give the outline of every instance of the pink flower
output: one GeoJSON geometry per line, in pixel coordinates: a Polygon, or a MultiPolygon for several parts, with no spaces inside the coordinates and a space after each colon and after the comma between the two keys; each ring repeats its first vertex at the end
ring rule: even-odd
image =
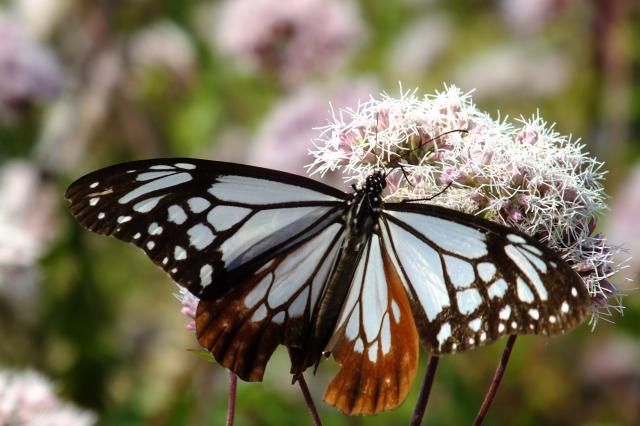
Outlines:
{"type": "Polygon", "coordinates": [[[33,425],[44,426],[89,426],[95,424],[96,418],[93,413],[79,409],[58,399],[50,382],[42,375],[33,371],[0,370],[0,425],[25,426],[33,425]]]}
{"type": "Polygon", "coordinates": [[[444,91],[418,98],[415,91],[403,92],[398,99],[383,93],[379,98],[372,97],[354,110],[340,110],[324,128],[315,150],[312,170],[321,173],[340,169],[347,179],[362,183],[375,168],[391,169],[402,163],[402,171],[391,176],[386,200],[424,199],[438,193],[431,203],[474,214],[511,226],[537,238],[563,254],[566,260],[581,276],[592,297],[595,313],[605,315],[612,309],[620,310],[619,292],[608,280],[622,268],[613,258],[620,248],[612,246],[600,235],[594,235],[593,218],[606,209],[602,183],[604,175],[601,163],[584,153],[580,144],[556,132],[538,114],[528,119],[521,118],[514,123],[492,118],[474,105],[469,94],[465,94],[455,87],[447,87],[444,91]],[[352,135],[350,149],[345,149],[345,135],[352,135]]]}
{"type": "Polygon", "coordinates": [[[221,4],[216,25],[216,44],[221,51],[235,59],[240,65],[253,70],[258,69],[277,75],[282,83],[288,86],[297,83],[309,75],[319,73],[329,74],[342,64],[352,50],[360,44],[364,36],[364,27],[355,3],[349,0],[226,0],[221,4]]]}
{"type": "Polygon", "coordinates": [[[613,243],[623,245],[627,251],[624,256],[630,258],[628,262],[628,267],[623,273],[630,278],[637,277],[640,272],[640,228],[638,225],[638,218],[640,215],[640,166],[636,166],[629,174],[622,186],[614,197],[611,210],[610,220],[607,226],[607,233],[610,239],[613,243]]]}
{"type": "Polygon", "coordinates": [[[21,112],[42,101],[50,99],[60,92],[62,81],[62,76],[60,66],[52,52],[43,46],[32,40],[18,24],[7,16],[0,14],[0,120],[9,121],[16,118],[21,112]]]}
{"type": "Polygon", "coordinates": [[[6,163],[0,170],[0,238],[0,297],[19,303],[24,306],[31,300],[37,283],[37,274],[36,263],[55,234],[56,227],[54,217],[57,196],[53,187],[42,181],[36,168],[30,163],[18,161],[6,163]]]}

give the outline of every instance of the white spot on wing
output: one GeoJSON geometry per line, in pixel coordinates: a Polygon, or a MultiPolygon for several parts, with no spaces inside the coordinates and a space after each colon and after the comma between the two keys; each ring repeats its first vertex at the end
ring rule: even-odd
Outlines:
{"type": "Polygon", "coordinates": [[[301,316],[303,314],[307,304],[307,300],[309,296],[309,288],[307,287],[295,300],[290,306],[288,310],[289,316],[293,318],[301,316]]]}
{"type": "Polygon", "coordinates": [[[150,172],[140,173],[140,174],[136,176],[136,180],[139,181],[146,181],[155,179],[171,175],[175,173],[174,171],[164,171],[160,172],[150,172]]]}
{"type": "Polygon", "coordinates": [[[439,345],[438,349],[441,349],[443,345],[451,336],[451,327],[449,323],[450,322],[443,323],[436,337],[438,341],[439,345]]]}
{"type": "Polygon", "coordinates": [[[198,223],[189,229],[187,233],[189,236],[190,245],[194,247],[198,250],[202,250],[209,246],[214,240],[214,235],[210,228],[202,223],[198,223]]]}
{"type": "Polygon", "coordinates": [[[507,245],[504,250],[508,256],[516,265],[529,279],[542,301],[546,301],[548,297],[546,289],[538,273],[529,261],[518,248],[512,245],[507,245]]]}
{"type": "Polygon", "coordinates": [[[152,250],[155,246],[155,242],[153,241],[148,241],[146,244],[146,246],[148,250],[152,250]]]}
{"type": "Polygon", "coordinates": [[[482,325],[482,320],[481,318],[477,318],[469,322],[469,328],[475,332],[478,332],[480,329],[482,325]]]}
{"type": "Polygon", "coordinates": [[[492,284],[489,287],[488,291],[488,295],[490,299],[496,298],[502,298],[507,291],[508,285],[505,280],[501,278],[497,280],[492,284]]]}
{"type": "Polygon", "coordinates": [[[140,213],[146,213],[150,211],[157,206],[158,202],[165,196],[163,195],[161,196],[154,197],[147,199],[143,200],[137,203],[133,206],[133,210],[140,213]]]}
{"type": "Polygon", "coordinates": [[[119,216],[117,219],[117,223],[121,224],[124,223],[128,222],[133,218],[130,216],[119,216]]]}
{"type": "Polygon", "coordinates": [[[482,303],[482,299],[478,290],[474,289],[468,289],[463,291],[459,291],[456,295],[459,310],[463,315],[467,315],[471,313],[477,309],[482,303]]]}
{"type": "Polygon", "coordinates": [[[517,279],[517,294],[519,299],[523,302],[528,303],[532,303],[534,300],[534,296],[526,282],[519,277],[517,279]]]}
{"type": "MultiPolygon", "coordinates": [[[[433,321],[440,311],[451,304],[443,278],[443,272],[439,256],[437,252],[400,227],[390,223],[391,234],[398,257],[398,262],[402,264],[413,289],[406,289],[410,292],[414,291],[429,321],[433,321]]],[[[403,284],[408,285],[404,280],[403,284]]]]}
{"type": "Polygon", "coordinates": [[[401,314],[400,308],[399,307],[395,300],[392,300],[392,304],[391,305],[394,319],[396,323],[399,323],[401,314]]]}
{"type": "Polygon", "coordinates": [[[89,200],[89,204],[90,206],[94,206],[98,203],[100,198],[98,197],[94,197],[89,200]]]}
{"type": "Polygon", "coordinates": [[[211,265],[210,264],[206,264],[201,267],[200,272],[200,286],[203,288],[211,284],[212,280],[212,275],[213,269],[211,265]]]}
{"type": "Polygon", "coordinates": [[[374,235],[371,239],[368,263],[366,269],[365,284],[363,284],[361,300],[363,312],[367,313],[363,317],[363,325],[367,342],[371,342],[377,337],[382,318],[388,307],[388,295],[387,291],[388,285],[386,281],[382,260],[380,241],[378,237],[374,235]]]}
{"type": "Polygon", "coordinates": [[[508,320],[511,314],[511,309],[509,305],[506,305],[500,310],[499,315],[500,319],[505,320],[505,321],[508,320]]]}
{"type": "Polygon", "coordinates": [[[361,338],[358,338],[355,343],[354,346],[354,351],[358,353],[362,353],[364,349],[364,347],[363,342],[361,338]]]}
{"type": "Polygon", "coordinates": [[[267,308],[263,305],[261,305],[254,313],[251,318],[252,323],[253,322],[259,322],[266,318],[267,312],[267,308]]]}
{"type": "Polygon", "coordinates": [[[276,308],[287,302],[310,278],[317,265],[321,260],[336,231],[336,227],[329,227],[317,236],[305,243],[287,256],[276,268],[274,272],[275,277],[274,282],[268,296],[268,303],[271,308],[276,308]]]}
{"type": "Polygon", "coordinates": [[[196,166],[192,164],[188,163],[176,163],[175,166],[182,169],[192,170],[196,168],[196,166]]]}
{"type": "Polygon", "coordinates": [[[133,235],[133,239],[139,239],[141,237],[141,233],[139,232],[138,232],[133,235]]]}
{"type": "Polygon", "coordinates": [[[175,260],[183,260],[187,258],[187,252],[180,246],[175,246],[174,252],[174,256],[175,260]]]}
{"type": "Polygon", "coordinates": [[[223,231],[228,229],[240,222],[251,212],[251,209],[234,206],[218,205],[211,210],[207,215],[207,221],[218,231],[223,231]]]}
{"type": "Polygon", "coordinates": [[[163,228],[160,226],[155,222],[153,222],[148,228],[148,233],[151,235],[159,235],[163,232],[163,228]]]}
{"type": "Polygon", "coordinates": [[[540,316],[538,309],[529,309],[528,312],[529,316],[535,320],[537,320],[541,317],[540,316]]]}
{"type": "Polygon", "coordinates": [[[359,309],[355,309],[351,314],[345,330],[345,337],[350,341],[358,337],[359,333],[360,324],[359,317],[359,309]]]}
{"type": "Polygon", "coordinates": [[[283,311],[281,311],[273,317],[272,320],[273,323],[280,324],[284,323],[285,317],[285,312],[283,311]]]}
{"type": "Polygon", "coordinates": [[[378,347],[378,342],[376,341],[369,347],[368,352],[368,356],[369,360],[373,363],[375,363],[377,359],[378,347]]]}
{"type": "Polygon", "coordinates": [[[391,334],[389,317],[389,313],[386,313],[383,319],[382,325],[380,333],[380,341],[381,347],[383,354],[389,353],[391,344],[391,334]]]}
{"type": "Polygon", "coordinates": [[[177,173],[152,181],[140,186],[126,194],[117,201],[121,204],[125,204],[136,198],[137,198],[145,194],[159,190],[164,190],[192,180],[192,176],[188,173],[177,173]]]}
{"type": "MultiPolygon", "coordinates": [[[[307,215],[312,215],[316,217],[326,211],[326,208],[306,207],[294,208],[268,210],[264,210],[259,212],[254,215],[235,233],[221,244],[222,260],[227,264],[231,261],[248,252],[257,255],[264,251],[270,250],[274,246],[265,244],[259,245],[261,241],[294,222],[302,219],[307,215]]],[[[269,239],[274,244],[278,243],[273,239],[269,239]]],[[[211,215],[211,211],[208,216],[208,222],[211,215]]],[[[214,229],[219,229],[214,223],[214,229]]],[[[337,228],[331,227],[335,232],[337,228]]]]}
{"type": "Polygon", "coordinates": [[[188,199],[187,203],[192,213],[197,214],[202,212],[209,208],[211,204],[207,199],[200,197],[193,197],[188,199]]]}
{"type": "Polygon", "coordinates": [[[212,185],[208,191],[217,198],[224,201],[237,202],[242,202],[256,205],[278,203],[284,203],[300,201],[339,201],[336,198],[325,194],[301,187],[263,179],[240,176],[229,175],[219,177],[217,182],[212,185]]]}
{"type": "Polygon", "coordinates": [[[105,213],[104,212],[100,212],[97,216],[98,219],[103,219],[105,217],[105,213]]]}
{"type": "Polygon", "coordinates": [[[485,282],[490,282],[493,278],[496,272],[496,266],[492,263],[487,262],[479,263],[477,267],[480,278],[485,282]]]}
{"type": "Polygon", "coordinates": [[[263,299],[272,281],[272,274],[266,274],[261,280],[249,293],[245,298],[244,303],[247,308],[253,308],[257,303],[263,299]]]}
{"type": "MultiPolygon", "coordinates": [[[[150,169],[157,170],[174,170],[176,169],[172,166],[168,165],[164,165],[158,164],[160,165],[154,165],[149,167],[150,169]]],[[[133,170],[129,172],[135,172],[135,170],[133,170]]]]}
{"type": "Polygon", "coordinates": [[[183,224],[187,220],[187,216],[183,208],[177,205],[171,205],[168,209],[168,221],[175,223],[179,225],[183,224]]]}
{"type": "Polygon", "coordinates": [[[518,235],[514,234],[508,234],[507,236],[508,240],[514,243],[523,244],[524,244],[528,241],[522,237],[518,235]]]}
{"type": "Polygon", "coordinates": [[[96,188],[99,184],[99,182],[94,182],[88,186],[92,189],[96,188]]]}
{"type": "Polygon", "coordinates": [[[502,323],[501,322],[498,326],[498,332],[501,333],[505,331],[505,325],[502,323]]]}
{"type": "Polygon", "coordinates": [[[573,297],[577,297],[578,295],[577,289],[574,287],[572,287],[571,290],[571,294],[573,297]]]}
{"type": "MultiPolygon", "coordinates": [[[[518,250],[542,273],[546,273],[547,271],[547,266],[545,262],[539,257],[533,254],[529,251],[525,250],[521,248],[518,250]]],[[[528,246],[524,246],[522,247],[527,247],[528,246]]]]}
{"type": "Polygon", "coordinates": [[[487,247],[485,243],[485,235],[481,232],[471,227],[459,224],[448,220],[416,213],[393,211],[387,211],[386,213],[397,218],[406,223],[437,245],[445,250],[470,259],[481,257],[487,254],[487,247]]]}
{"type": "Polygon", "coordinates": [[[475,275],[473,267],[469,262],[453,256],[444,255],[443,257],[445,262],[447,273],[452,284],[457,288],[465,288],[470,286],[475,280],[475,275]]]}
{"type": "Polygon", "coordinates": [[[564,314],[568,313],[570,308],[567,302],[565,301],[564,300],[561,306],[561,312],[564,314]]]}

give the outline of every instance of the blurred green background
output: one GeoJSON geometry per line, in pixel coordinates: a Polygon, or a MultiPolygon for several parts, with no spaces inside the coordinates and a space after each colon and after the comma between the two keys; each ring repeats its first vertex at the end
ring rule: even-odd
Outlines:
{"type": "MultiPolygon", "coordinates": [[[[111,163],[157,156],[193,156],[262,165],[302,173],[314,127],[326,123],[329,102],[346,107],[383,90],[397,96],[401,80],[403,89],[418,87],[420,93],[432,93],[448,83],[474,92],[475,103],[495,116],[530,116],[538,111],[561,132],[582,138],[586,150],[606,162],[612,213],[601,218],[598,227],[640,259],[640,183],[634,168],[640,157],[640,3],[633,0],[566,0],[424,1],[256,0],[212,1],[17,0],[0,1],[0,369],[35,369],[50,378],[60,398],[96,413],[99,425],[217,425],[225,422],[227,372],[193,354],[199,348],[175,297],[176,286],[136,248],[86,232],[68,215],[62,193],[69,183],[83,174],[111,163]]],[[[637,275],[640,262],[631,260],[627,269],[614,280],[626,296],[624,313],[599,322],[593,333],[587,324],[559,338],[525,337],[518,339],[508,370],[486,424],[539,425],[640,425],[640,299],[628,279],[637,275]]],[[[502,341],[487,347],[441,359],[424,425],[469,424],[480,405],[504,345],[502,341]]],[[[288,425],[311,424],[297,386],[291,386],[286,352],[280,348],[270,363],[263,383],[239,385],[236,425],[288,425]]],[[[325,425],[380,425],[409,423],[427,357],[422,353],[422,366],[409,398],[399,409],[374,417],[347,417],[320,400],[336,366],[332,360],[323,362],[316,376],[306,376],[325,425]]]]}

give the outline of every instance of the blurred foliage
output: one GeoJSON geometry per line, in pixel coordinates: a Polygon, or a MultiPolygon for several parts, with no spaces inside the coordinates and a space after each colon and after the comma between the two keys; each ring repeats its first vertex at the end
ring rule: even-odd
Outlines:
{"type": "MultiPolygon", "coordinates": [[[[212,46],[214,1],[142,0],[134,2],[106,1],[60,1],[60,16],[40,39],[58,54],[65,70],[64,89],[57,99],[46,105],[35,105],[16,119],[0,125],[0,165],[12,159],[27,159],[37,164],[45,181],[56,185],[59,201],[56,236],[39,263],[40,279],[34,297],[36,304],[27,312],[0,299],[0,366],[32,367],[49,374],[66,398],[95,411],[104,425],[216,425],[225,422],[227,372],[192,353],[199,348],[172,294],[177,288],[135,248],[85,232],[68,215],[61,197],[67,185],[82,174],[111,163],[153,156],[189,156],[241,160],[251,151],[252,138],[271,109],[290,92],[271,72],[245,72],[212,46]],[[128,47],[140,30],[158,21],[170,21],[183,31],[194,52],[194,62],[179,72],[162,66],[138,66],[128,47]]],[[[542,116],[557,123],[559,132],[582,136],[588,150],[607,162],[610,173],[607,188],[614,194],[627,169],[640,158],[640,9],[634,1],[548,2],[554,6],[543,24],[534,31],[521,30],[499,13],[501,2],[360,0],[359,5],[369,35],[345,67],[327,77],[309,77],[309,82],[370,76],[391,94],[397,94],[400,77],[389,71],[388,54],[398,35],[420,17],[443,16],[453,25],[449,41],[433,63],[417,75],[402,78],[404,88],[419,87],[425,94],[442,88],[443,82],[461,85],[455,74],[468,60],[501,45],[534,46],[560,51],[570,78],[550,94],[508,90],[484,95],[480,86],[476,100],[484,110],[511,116],[529,116],[539,110],[542,116]],[[611,20],[600,24],[598,18],[613,13],[611,20]]],[[[530,425],[550,424],[619,425],[640,423],[640,373],[627,377],[610,377],[587,368],[586,355],[622,340],[639,349],[640,300],[634,293],[625,299],[625,316],[613,315],[611,323],[601,321],[593,334],[586,325],[561,338],[523,337],[517,343],[505,379],[486,423],[530,425]]],[[[499,359],[504,341],[472,352],[442,358],[424,424],[467,424],[474,417],[499,359]]],[[[291,384],[286,353],[280,348],[270,363],[263,383],[239,383],[237,425],[293,425],[310,423],[299,389],[291,384]]],[[[321,402],[322,393],[337,367],[328,360],[308,380],[325,425],[380,425],[409,423],[424,368],[423,364],[408,400],[396,410],[371,418],[350,418],[321,402]]],[[[7,8],[21,2],[3,2],[7,8]]]]}

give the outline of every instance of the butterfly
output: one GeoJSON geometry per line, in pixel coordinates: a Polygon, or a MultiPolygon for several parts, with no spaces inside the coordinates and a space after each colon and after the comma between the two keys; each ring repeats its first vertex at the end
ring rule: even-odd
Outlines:
{"type": "Polygon", "coordinates": [[[427,203],[382,201],[387,178],[383,170],[374,172],[350,194],[305,177],[273,170],[237,164],[185,158],[139,160],[112,166],[90,173],[71,184],[66,193],[72,215],[87,229],[135,244],[176,282],[200,299],[196,315],[196,333],[199,344],[210,351],[219,363],[247,381],[261,381],[269,358],[279,344],[288,348],[294,378],[329,355],[342,366],[326,389],[324,400],[349,414],[373,414],[396,407],[405,399],[416,373],[420,342],[433,356],[468,350],[510,334],[561,334],[582,322],[591,306],[588,290],[577,273],[555,252],[529,236],[511,228],[471,215],[427,203]]]}

